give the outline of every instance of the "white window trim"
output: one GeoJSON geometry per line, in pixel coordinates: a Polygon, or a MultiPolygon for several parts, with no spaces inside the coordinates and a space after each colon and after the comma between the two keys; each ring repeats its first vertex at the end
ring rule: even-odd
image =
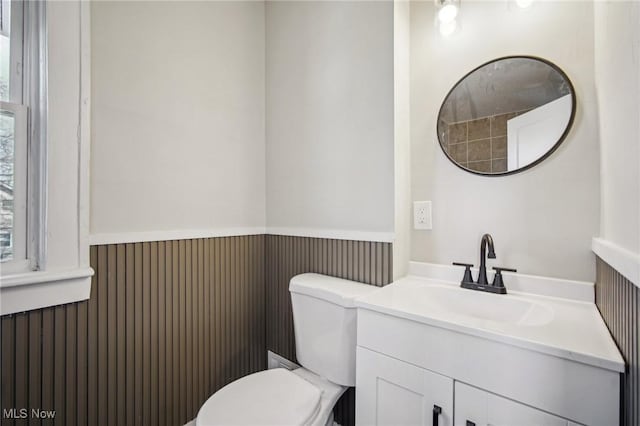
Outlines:
{"type": "Polygon", "coordinates": [[[24,72],[23,85],[24,103],[30,106],[29,123],[28,184],[28,200],[27,257],[30,262],[31,271],[46,270],[47,224],[47,174],[48,170],[47,157],[47,82],[48,78],[47,67],[47,34],[46,3],[39,1],[26,1],[23,12],[25,17],[23,32],[25,40],[23,54],[23,68],[24,72]]]}
{"type": "MultiPolygon", "coordinates": [[[[41,144],[38,149],[30,149],[28,160],[31,167],[39,170],[39,174],[30,174],[29,186],[43,189],[31,192],[28,207],[28,258],[36,260],[32,264],[32,270],[24,273],[2,274],[0,281],[0,316],[44,307],[85,300],[90,296],[92,270],[89,265],[88,223],[89,219],[89,190],[90,56],[90,4],[76,0],[71,2],[25,2],[25,14],[37,14],[26,18],[25,23],[38,19],[36,27],[46,29],[39,32],[37,41],[31,45],[25,43],[24,65],[25,75],[30,76],[29,67],[40,67],[39,78],[24,80],[25,103],[46,112],[29,118],[39,122],[31,127],[30,144],[41,144]],[[72,202],[68,190],[64,198],[55,191],[56,182],[69,182],[70,172],[59,165],[76,164],[75,184],[76,202],[72,202]],[[77,62],[62,70],[52,67],[48,74],[43,64],[51,64],[46,58],[50,53],[59,67],[62,59],[71,49],[77,49],[77,62]],[[73,217],[73,225],[61,230],[54,217],[73,217]],[[48,89],[53,89],[57,96],[47,100],[48,89]],[[56,158],[56,167],[46,167],[51,158],[56,158]],[[50,116],[56,117],[50,127],[47,121],[50,116]],[[68,113],[77,107],[77,117],[68,113]],[[79,94],[74,106],[72,93],[79,94]],[[54,22],[44,26],[51,18],[54,22]],[[77,80],[72,79],[77,72],[77,80]],[[52,69],[55,75],[50,77],[52,69]]],[[[34,39],[36,28],[24,28],[27,38],[34,39]]]]}
{"type": "Polygon", "coordinates": [[[90,291],[91,277],[94,272],[91,268],[83,268],[60,271],[53,271],[49,272],[37,271],[13,275],[3,279],[0,285],[0,310],[2,315],[26,311],[51,306],[85,300],[90,297],[90,291]]]}

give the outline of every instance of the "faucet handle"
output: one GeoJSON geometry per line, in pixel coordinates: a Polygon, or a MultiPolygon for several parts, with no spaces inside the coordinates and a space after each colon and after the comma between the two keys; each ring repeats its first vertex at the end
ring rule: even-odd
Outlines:
{"type": "Polygon", "coordinates": [[[471,269],[471,267],[475,266],[472,264],[456,262],[453,262],[453,265],[458,266],[464,266],[465,268],[464,276],[461,282],[462,283],[466,283],[464,282],[470,283],[474,283],[470,267],[471,269]]]}
{"type": "Polygon", "coordinates": [[[517,272],[517,270],[512,268],[498,267],[493,267],[493,268],[496,272],[493,282],[491,285],[493,286],[500,287],[504,287],[504,284],[502,274],[503,271],[508,272],[517,272]]]}
{"type": "Polygon", "coordinates": [[[498,272],[496,273],[507,272],[517,272],[517,270],[512,268],[500,267],[494,267],[491,269],[493,269],[498,272]]]}

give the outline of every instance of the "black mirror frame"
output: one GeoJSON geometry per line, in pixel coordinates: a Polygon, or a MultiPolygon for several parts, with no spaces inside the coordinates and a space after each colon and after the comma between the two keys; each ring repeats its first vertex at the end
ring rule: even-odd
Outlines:
{"type": "Polygon", "coordinates": [[[543,58],[527,55],[511,55],[497,58],[486,62],[474,68],[457,81],[447,93],[440,106],[436,120],[436,138],[441,149],[445,155],[454,165],[468,173],[488,177],[498,177],[516,174],[527,170],[539,164],[553,154],[567,137],[573,125],[577,107],[575,89],[571,80],[565,72],[558,66],[552,62],[543,58]],[[564,78],[568,85],[570,90],[572,101],[572,110],[569,120],[565,129],[558,141],[542,156],[533,162],[516,170],[497,173],[487,173],[471,170],[460,165],[446,152],[442,144],[438,130],[438,122],[446,101],[456,87],[470,75],[479,69],[492,63],[507,59],[530,59],[545,63],[556,71],[564,78]]]}

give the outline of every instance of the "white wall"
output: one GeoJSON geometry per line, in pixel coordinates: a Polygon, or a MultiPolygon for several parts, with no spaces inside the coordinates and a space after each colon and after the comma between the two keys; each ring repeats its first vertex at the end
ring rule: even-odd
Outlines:
{"type": "Polygon", "coordinates": [[[105,241],[114,241],[126,234],[149,231],[216,230],[257,227],[263,229],[265,224],[264,21],[264,4],[260,2],[181,2],[92,2],[92,90],[93,102],[91,182],[91,233],[106,236],[105,241]]]}
{"type": "Polygon", "coordinates": [[[624,250],[640,255],[640,4],[636,2],[595,2],[595,62],[597,94],[599,111],[601,150],[601,180],[602,204],[600,237],[624,250]]]}
{"type": "Polygon", "coordinates": [[[460,19],[461,30],[451,38],[443,39],[434,27],[433,2],[412,2],[411,7],[411,88],[412,192],[413,200],[433,200],[433,231],[412,231],[412,259],[446,264],[457,261],[479,263],[479,240],[484,232],[490,232],[495,239],[497,259],[492,264],[516,268],[524,273],[584,280],[594,280],[594,261],[590,249],[592,237],[599,232],[599,167],[597,117],[593,72],[593,4],[589,2],[537,2],[527,11],[516,10],[512,2],[463,2],[460,19]],[[458,169],[442,153],[436,137],[436,121],[439,107],[449,89],[463,76],[478,65],[498,57],[518,54],[539,56],[555,62],[570,76],[576,90],[578,106],[574,125],[568,137],[556,152],[541,164],[523,173],[504,177],[480,177],[458,169]]]}
{"type": "Polygon", "coordinates": [[[267,224],[270,230],[286,228],[295,232],[313,230],[318,236],[392,233],[394,226],[394,161],[393,2],[268,2],[266,11],[267,57],[266,63],[267,163],[267,224]]]}

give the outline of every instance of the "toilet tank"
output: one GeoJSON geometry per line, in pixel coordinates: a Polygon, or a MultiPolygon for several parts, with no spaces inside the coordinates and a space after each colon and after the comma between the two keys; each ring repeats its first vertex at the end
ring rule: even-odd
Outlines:
{"type": "Polygon", "coordinates": [[[292,302],[297,360],[305,368],[334,383],[345,386],[355,386],[356,331],[357,327],[354,299],[370,293],[378,288],[373,286],[313,273],[306,273],[291,278],[289,289],[292,302]]]}

